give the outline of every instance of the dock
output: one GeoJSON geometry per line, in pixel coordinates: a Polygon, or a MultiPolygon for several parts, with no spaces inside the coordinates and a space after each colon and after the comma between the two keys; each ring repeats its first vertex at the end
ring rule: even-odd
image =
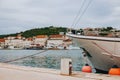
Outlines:
{"type": "Polygon", "coordinates": [[[111,75],[103,74],[90,73],[86,73],[78,71],[74,71],[73,70],[72,75],[68,76],[66,75],[62,75],[60,74],[60,70],[53,69],[41,68],[31,67],[21,66],[9,64],[4,63],[0,63],[0,80],[120,80],[120,76],[111,75]]]}

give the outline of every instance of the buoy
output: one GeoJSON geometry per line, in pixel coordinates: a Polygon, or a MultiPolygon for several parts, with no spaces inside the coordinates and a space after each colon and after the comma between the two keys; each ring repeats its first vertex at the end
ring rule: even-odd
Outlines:
{"type": "Polygon", "coordinates": [[[119,69],[117,65],[115,65],[109,70],[109,74],[112,75],[120,75],[120,67],[119,69]]]}
{"type": "Polygon", "coordinates": [[[82,72],[84,72],[91,73],[92,71],[91,65],[90,67],[88,64],[84,64],[86,65],[82,67],[82,72]]]}

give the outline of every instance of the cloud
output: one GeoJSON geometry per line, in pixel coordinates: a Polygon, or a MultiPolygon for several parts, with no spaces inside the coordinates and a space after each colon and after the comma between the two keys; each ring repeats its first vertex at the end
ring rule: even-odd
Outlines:
{"type": "Polygon", "coordinates": [[[98,0],[100,1],[96,0],[97,1],[93,0],[92,4],[91,5],[87,11],[84,15],[81,21],[80,22],[80,26],[78,23],[78,26],[88,27],[86,26],[91,27],[89,26],[96,27],[100,27],[104,26],[102,27],[112,26],[118,28],[119,28],[120,22],[119,24],[120,18],[120,1],[118,0],[109,0],[111,1],[105,0],[98,0]]]}
{"type": "MultiPolygon", "coordinates": [[[[70,27],[83,1],[84,0],[0,0],[0,34],[2,34],[18,32],[33,28],[38,27],[48,26],[52,25],[57,26],[63,26],[70,27]]],[[[93,0],[93,1],[84,15],[83,15],[76,28],[91,26],[97,26],[95,27],[104,26],[109,26],[107,25],[118,27],[120,24],[119,22],[120,18],[120,1],[118,0],[93,0]]],[[[87,1],[89,0],[85,0],[87,1]]]]}

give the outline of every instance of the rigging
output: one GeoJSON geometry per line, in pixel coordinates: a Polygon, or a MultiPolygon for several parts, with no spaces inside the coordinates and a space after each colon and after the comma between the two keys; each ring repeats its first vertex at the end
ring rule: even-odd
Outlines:
{"type": "Polygon", "coordinates": [[[78,13],[73,22],[71,26],[72,27],[76,27],[76,26],[83,16],[89,7],[93,0],[89,0],[88,4],[86,1],[87,0],[84,0],[84,1],[81,6],[78,13]],[[86,6],[85,4],[86,2],[86,6]]]}
{"type": "Polygon", "coordinates": [[[3,62],[4,63],[8,63],[20,60],[30,57],[43,53],[49,50],[43,50],[43,51],[30,55],[19,58],[7,61],[3,62]]]}
{"type": "Polygon", "coordinates": [[[72,24],[71,27],[74,26],[75,22],[79,16],[82,9],[85,4],[86,0],[83,0],[83,1],[79,10],[75,18],[74,19],[72,24]]]}

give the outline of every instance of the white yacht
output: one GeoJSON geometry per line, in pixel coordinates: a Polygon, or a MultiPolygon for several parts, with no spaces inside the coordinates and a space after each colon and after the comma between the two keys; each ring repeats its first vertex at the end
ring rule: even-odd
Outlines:
{"type": "Polygon", "coordinates": [[[107,73],[109,70],[113,65],[118,65],[116,66],[120,67],[120,38],[117,38],[103,37],[87,36],[79,35],[68,33],[66,35],[73,39],[74,43],[80,46],[84,50],[86,55],[87,55],[89,59],[92,63],[96,70],[96,72],[102,72],[107,73]]]}

